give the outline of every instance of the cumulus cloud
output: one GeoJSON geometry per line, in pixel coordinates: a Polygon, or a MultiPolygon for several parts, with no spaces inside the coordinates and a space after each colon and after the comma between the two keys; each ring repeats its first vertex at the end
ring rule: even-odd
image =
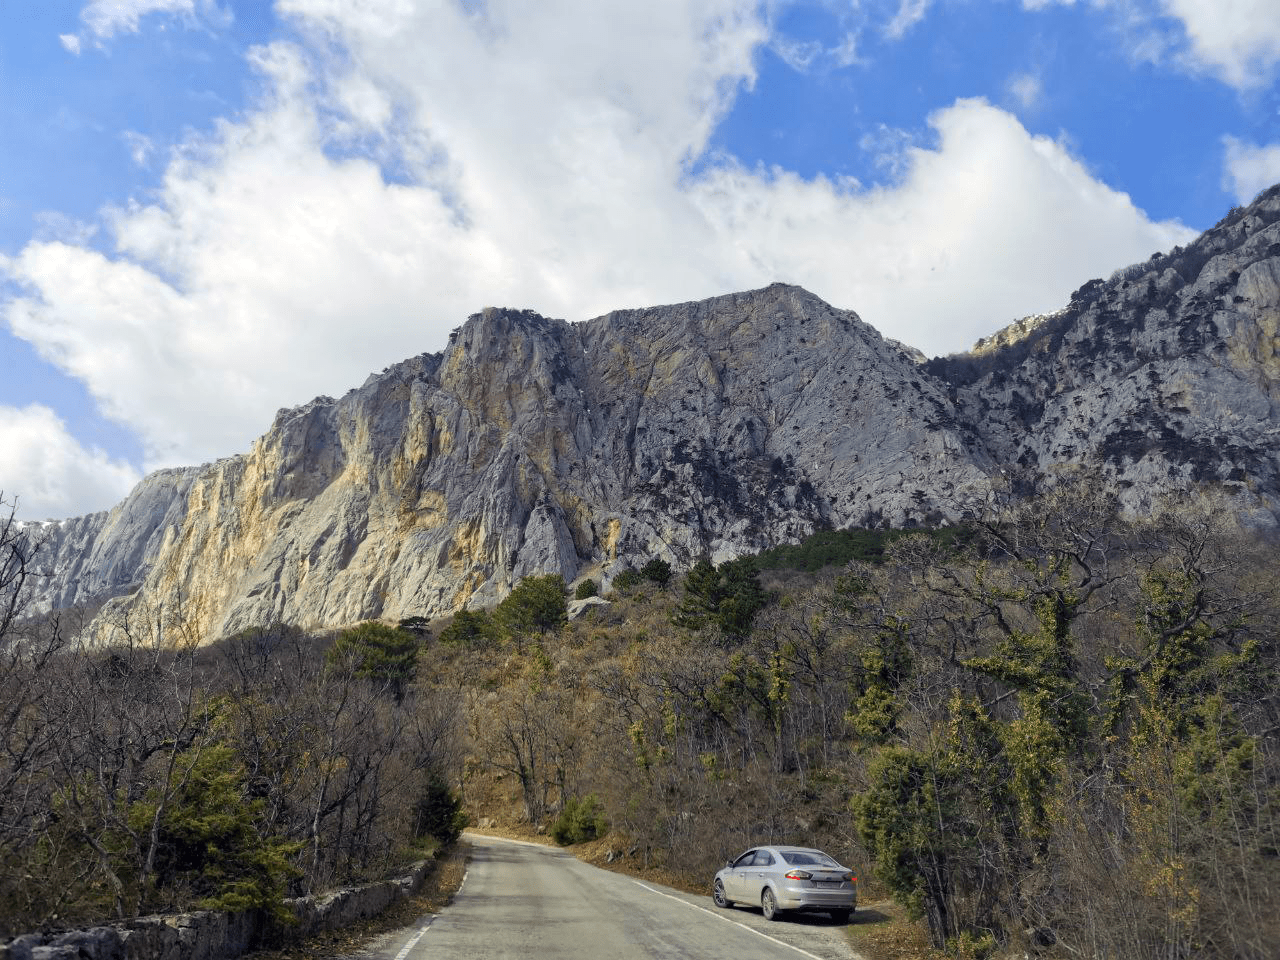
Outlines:
{"type": "Polygon", "coordinates": [[[49,407],[34,404],[21,408],[0,405],[0,449],[5,453],[0,459],[0,489],[7,504],[17,500],[17,517],[26,520],[43,520],[105,509],[122,499],[141,478],[137,470],[125,462],[113,459],[100,449],[86,449],[70,435],[65,425],[49,407]]]}
{"type": "Polygon", "coordinates": [[[865,192],[830,180],[807,181],[785,172],[721,168],[699,185],[698,195],[724,244],[734,244],[742,258],[763,273],[798,282],[836,304],[852,306],[883,333],[936,354],[967,348],[978,338],[1023,315],[1057,309],[1079,283],[1193,238],[1195,233],[1176,223],[1151,223],[1126,196],[1096,181],[1061,143],[1030,135],[1012,115],[981,100],[961,100],[929,118],[938,139],[936,147],[905,146],[899,183],[865,192]]]}
{"type": "Polygon", "coordinates": [[[1280,60],[1280,11],[1275,0],[1160,0],[1167,15],[1180,20],[1184,27],[1189,48],[1185,54],[1192,64],[1217,75],[1226,83],[1241,90],[1263,87],[1271,83],[1280,60]]]}
{"type": "Polygon", "coordinates": [[[0,267],[20,293],[2,308],[11,330],[88,387],[105,414],[139,432],[149,467],[197,462],[245,449],[279,407],[346,390],[390,362],[443,345],[447,331],[483,305],[527,306],[553,316],[582,320],[615,308],[695,299],[783,280],[803,284],[836,305],[855,309],[884,333],[934,353],[961,349],[1019,315],[1059,307],[1079,283],[1191,238],[1180,224],[1153,223],[1125,197],[1095,180],[1063,144],[1029,134],[1012,115],[981,100],[959,100],[932,115],[929,143],[888,130],[875,144],[890,182],[873,188],[707,157],[709,137],[739,91],[754,83],[754,58],[770,39],[755,0],[690,0],[653,5],[585,0],[491,0],[483,5],[348,4],[332,0],[282,0],[280,7],[314,45],[278,43],[252,54],[268,94],[254,109],[172,152],[160,189],[148,201],[108,212],[109,240],[93,249],[58,237],[34,241],[0,267]]]}
{"type": "MultiPolygon", "coordinates": [[[[1087,0],[1087,6],[1108,15],[1124,34],[1129,52],[1136,60],[1173,64],[1193,72],[1208,73],[1242,92],[1270,85],[1280,64],[1280,14],[1275,0],[1087,0]]],[[[1074,5],[1077,0],[1021,0],[1024,10],[1042,10],[1055,5],[1074,5]]]]}
{"type": "Polygon", "coordinates": [[[1223,187],[1234,196],[1239,203],[1247,204],[1261,191],[1280,182],[1280,142],[1261,146],[1248,143],[1228,135],[1224,140],[1224,168],[1223,187]]]}
{"type": "Polygon", "coordinates": [[[66,50],[74,55],[79,55],[81,51],[81,42],[78,36],[71,34],[59,34],[59,41],[66,50]]]}

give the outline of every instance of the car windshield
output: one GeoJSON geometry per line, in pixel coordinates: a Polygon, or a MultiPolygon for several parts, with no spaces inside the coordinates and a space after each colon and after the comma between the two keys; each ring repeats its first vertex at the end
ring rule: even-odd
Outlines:
{"type": "Polygon", "coordinates": [[[827,855],[819,851],[813,850],[787,850],[780,853],[789,865],[797,866],[802,865],[833,867],[840,866],[837,862],[827,855]]]}

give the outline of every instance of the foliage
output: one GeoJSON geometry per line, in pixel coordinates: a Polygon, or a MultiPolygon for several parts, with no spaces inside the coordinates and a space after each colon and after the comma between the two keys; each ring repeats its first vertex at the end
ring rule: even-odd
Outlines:
{"type": "Polygon", "coordinates": [[[427,618],[422,616],[415,615],[403,618],[397,624],[398,628],[406,632],[416,635],[421,639],[425,639],[429,633],[431,621],[427,618]]]}
{"type": "Polygon", "coordinates": [[[486,611],[475,611],[463,609],[455,613],[451,621],[440,634],[440,642],[447,645],[456,646],[466,649],[480,649],[488,646],[496,640],[497,628],[492,618],[486,611]]]}
{"type": "Polygon", "coordinates": [[[599,592],[598,584],[593,580],[588,578],[579,583],[575,590],[575,600],[582,600],[598,596],[599,592]]]}
{"type": "MultiPolygon", "coordinates": [[[[287,881],[301,874],[291,861],[303,844],[260,830],[264,800],[250,796],[245,770],[229,745],[219,744],[178,758],[179,768],[189,768],[178,790],[166,801],[156,787],[128,809],[129,830],[139,834],[155,828],[157,839],[149,890],[141,891],[140,910],[177,909],[181,905],[164,895],[164,891],[188,890],[200,908],[231,910],[266,908],[285,920],[291,917],[281,903],[287,881]]],[[[120,848],[127,857],[127,845],[120,848]]]]}
{"type": "MultiPolygon", "coordinates": [[[[797,544],[785,544],[760,552],[755,559],[758,570],[800,570],[811,572],[834,566],[842,567],[852,563],[878,564],[883,562],[888,548],[894,542],[914,532],[906,530],[888,530],[852,528],[841,530],[821,530],[810,535],[797,544]]],[[[972,539],[974,532],[971,527],[943,527],[923,532],[949,550],[959,550],[972,539]]]]}
{"type": "Polygon", "coordinates": [[[746,636],[757,612],[767,604],[769,598],[759,582],[757,569],[753,558],[743,557],[714,567],[707,558],[700,559],[685,576],[684,598],[675,620],[678,625],[697,630],[715,626],[729,640],[741,640],[746,636]]]}
{"type": "Polygon", "coordinates": [[[670,564],[661,558],[652,558],[643,565],[639,572],[641,576],[655,584],[660,588],[665,589],[671,579],[672,571],[670,564]]]}
{"type": "Polygon", "coordinates": [[[525,577],[493,611],[493,621],[503,634],[520,648],[525,638],[557,630],[567,622],[566,584],[559,574],[525,577]]]}
{"type": "Polygon", "coordinates": [[[374,621],[368,621],[340,633],[326,659],[331,666],[348,665],[357,676],[363,677],[385,686],[399,702],[403,698],[406,688],[415,676],[420,643],[412,633],[374,621]]]}
{"type": "Polygon", "coordinates": [[[613,589],[620,593],[627,593],[633,590],[641,584],[644,579],[640,573],[631,569],[625,569],[617,574],[612,581],[612,585],[613,589]]]}
{"type": "Polygon", "coordinates": [[[550,832],[554,840],[561,846],[591,841],[605,835],[610,828],[604,813],[603,806],[596,795],[590,794],[582,798],[571,798],[566,801],[563,809],[552,825],[550,832]]]}
{"type": "Polygon", "coordinates": [[[445,846],[456,841],[468,824],[468,819],[459,797],[450,787],[438,771],[433,769],[426,772],[420,797],[413,804],[413,835],[415,839],[432,838],[445,846]]]}

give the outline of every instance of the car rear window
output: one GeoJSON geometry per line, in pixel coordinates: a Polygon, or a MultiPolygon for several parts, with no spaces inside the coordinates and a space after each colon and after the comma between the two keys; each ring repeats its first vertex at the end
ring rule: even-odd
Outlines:
{"type": "Polygon", "coordinates": [[[840,866],[837,862],[825,854],[818,851],[781,851],[781,855],[789,865],[812,865],[828,867],[840,866]]]}

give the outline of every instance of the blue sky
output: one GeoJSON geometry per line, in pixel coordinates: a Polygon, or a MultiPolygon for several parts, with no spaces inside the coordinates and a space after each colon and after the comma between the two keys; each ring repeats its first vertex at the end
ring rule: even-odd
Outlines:
{"type": "Polygon", "coordinates": [[[443,347],[448,331],[484,305],[518,306],[577,321],[617,308],[696,299],[782,280],[797,283],[930,355],[960,350],[1019,316],[1059,308],[1079,284],[1187,240],[1280,177],[1280,0],[519,0],[9,0],[0,42],[0,298],[0,489],[25,518],[61,517],[110,507],[148,470],[245,452],[281,407],[344,391],[402,357],[443,347]]]}

